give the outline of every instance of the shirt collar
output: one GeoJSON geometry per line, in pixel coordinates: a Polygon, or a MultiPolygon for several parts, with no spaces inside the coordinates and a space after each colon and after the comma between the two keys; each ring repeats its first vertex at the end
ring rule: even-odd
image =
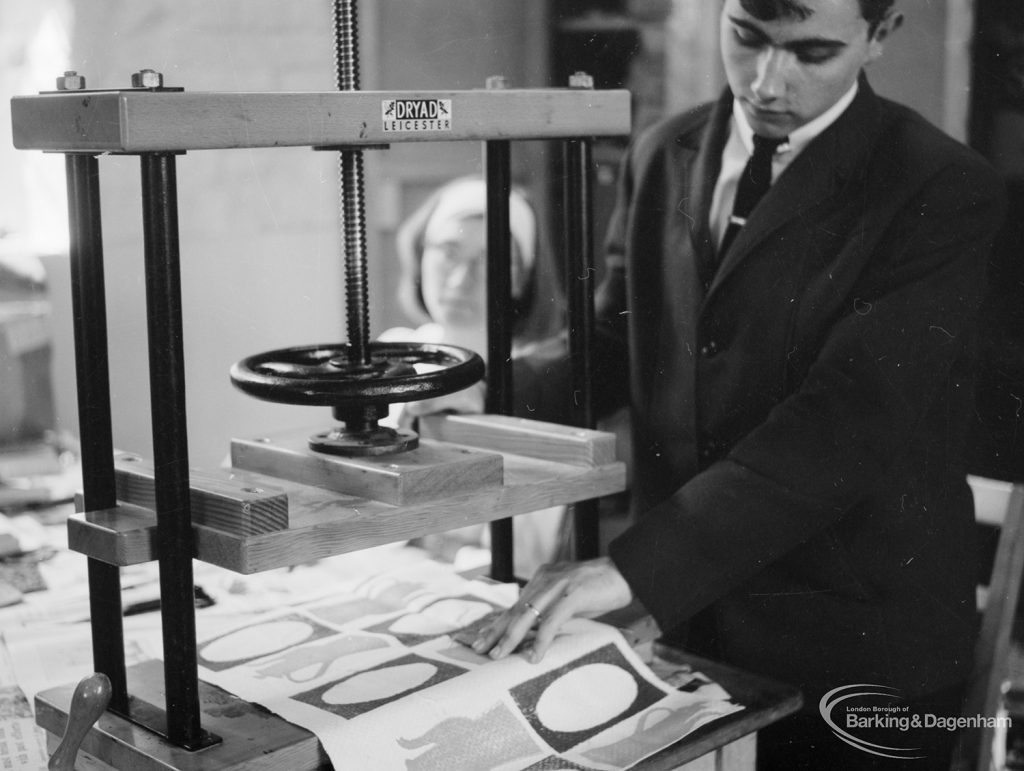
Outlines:
{"type": "MultiPolygon", "coordinates": [[[[815,138],[837,120],[852,102],[858,91],[858,83],[856,79],[849,90],[834,104],[827,110],[819,116],[793,131],[790,135],[786,144],[780,146],[777,152],[782,153],[792,152],[794,156],[799,153],[815,138]]],[[[753,132],[738,101],[734,99],[733,108],[734,125],[743,144],[747,151],[748,155],[753,153],[753,132]]]]}

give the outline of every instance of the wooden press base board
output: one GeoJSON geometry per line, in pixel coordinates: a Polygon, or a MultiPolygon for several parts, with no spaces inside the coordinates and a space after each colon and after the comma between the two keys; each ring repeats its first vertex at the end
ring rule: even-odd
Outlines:
{"type": "MultiPolygon", "coordinates": [[[[271,443],[246,442],[244,451],[251,469],[244,471],[244,488],[287,496],[287,526],[279,530],[259,533],[225,530],[226,505],[246,505],[242,495],[227,494],[228,479],[219,479],[215,509],[220,513],[217,527],[211,520],[193,521],[195,558],[245,574],[273,569],[620,492],[626,484],[625,465],[615,459],[613,434],[500,416],[479,415],[444,418],[428,429],[441,439],[423,439],[446,447],[454,465],[446,487],[433,486],[425,501],[414,493],[401,505],[370,497],[365,489],[356,494],[328,486],[325,459],[302,449],[309,431],[276,437],[271,443]],[[483,481],[466,477],[466,458],[483,457],[483,481]],[[502,462],[501,477],[494,478],[488,458],[498,456],[502,462]],[[269,475],[277,461],[285,468],[281,477],[269,475]],[[253,464],[266,471],[251,471],[253,464]]],[[[126,566],[156,559],[156,515],[149,507],[148,486],[137,482],[131,485],[119,484],[120,504],[115,508],[74,515],[69,521],[69,547],[108,564],[126,566]]],[[[400,461],[385,455],[374,461],[378,482],[392,492],[403,487],[392,478],[396,474],[422,474],[427,465],[432,476],[445,478],[445,467],[436,465],[438,451],[400,461]],[[416,457],[425,458],[422,466],[413,462],[416,457]]],[[[194,501],[215,491],[198,489],[193,481],[194,501]]],[[[148,464],[135,462],[134,475],[144,474],[148,464]]],[[[349,463],[350,470],[366,463],[349,463]]]]}
{"type": "MultiPolygon", "coordinates": [[[[157,735],[109,712],[104,712],[82,743],[81,752],[99,762],[92,765],[81,763],[82,768],[110,768],[137,771],[274,771],[310,771],[332,767],[315,735],[201,680],[199,687],[203,729],[223,738],[220,744],[193,753],[176,747],[157,735]]],[[[36,721],[47,733],[51,744],[55,744],[64,732],[75,683],[41,692],[35,698],[36,721]]],[[[165,704],[162,661],[149,661],[127,668],[131,695],[155,705],[165,704]]]]}

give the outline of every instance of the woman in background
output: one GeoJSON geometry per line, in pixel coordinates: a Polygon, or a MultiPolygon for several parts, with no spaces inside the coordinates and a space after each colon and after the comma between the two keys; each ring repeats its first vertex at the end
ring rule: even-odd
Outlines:
{"type": "MultiPolygon", "coordinates": [[[[483,179],[462,176],[437,189],[398,229],[397,246],[402,271],[397,292],[403,310],[419,327],[415,329],[389,330],[388,334],[412,334],[416,341],[447,342],[486,355],[486,187],[483,179]]],[[[565,328],[565,303],[549,248],[543,248],[535,210],[521,190],[512,189],[509,206],[512,263],[511,267],[513,335],[513,356],[519,355],[526,346],[553,336],[565,328]]],[[[427,414],[425,408],[415,414],[427,414]]]]}
{"type": "MultiPolygon", "coordinates": [[[[401,269],[398,293],[402,309],[419,327],[390,329],[381,335],[380,340],[452,344],[474,351],[487,360],[487,315],[486,184],[478,177],[464,177],[453,180],[435,191],[401,226],[396,237],[401,269]]],[[[565,300],[555,275],[550,249],[542,248],[537,214],[523,193],[515,188],[510,195],[512,356],[520,356],[534,344],[554,335],[565,328],[565,300]]],[[[514,568],[518,576],[531,576],[537,567],[555,557],[565,507],[555,507],[515,517],[514,527],[514,568]]],[[[424,538],[422,544],[435,555],[454,561],[463,547],[487,548],[489,529],[484,524],[424,538]]],[[[477,413],[483,410],[485,384],[481,382],[456,394],[443,397],[443,409],[477,413]]],[[[408,426],[419,416],[438,411],[438,404],[432,399],[392,406],[391,421],[408,426]]],[[[520,417],[531,417],[528,406],[522,406],[520,417]]]]}

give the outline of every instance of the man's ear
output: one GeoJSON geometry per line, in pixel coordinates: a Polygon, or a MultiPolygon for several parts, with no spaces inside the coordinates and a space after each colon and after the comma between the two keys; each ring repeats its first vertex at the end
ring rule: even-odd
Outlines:
{"type": "Polygon", "coordinates": [[[902,25],[904,17],[902,13],[891,11],[878,23],[873,33],[871,41],[869,42],[868,61],[873,61],[882,55],[885,43],[889,37],[902,25]]]}

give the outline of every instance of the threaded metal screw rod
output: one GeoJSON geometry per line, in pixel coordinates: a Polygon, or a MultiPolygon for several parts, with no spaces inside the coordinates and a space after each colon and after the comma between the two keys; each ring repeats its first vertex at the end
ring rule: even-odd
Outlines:
{"type": "MultiPolygon", "coordinates": [[[[339,152],[339,166],[341,205],[341,221],[344,238],[347,330],[352,362],[370,364],[369,340],[368,281],[363,161],[362,151],[357,149],[344,149],[339,152]]],[[[334,0],[336,83],[339,91],[359,91],[356,0],[334,0]]]]}

